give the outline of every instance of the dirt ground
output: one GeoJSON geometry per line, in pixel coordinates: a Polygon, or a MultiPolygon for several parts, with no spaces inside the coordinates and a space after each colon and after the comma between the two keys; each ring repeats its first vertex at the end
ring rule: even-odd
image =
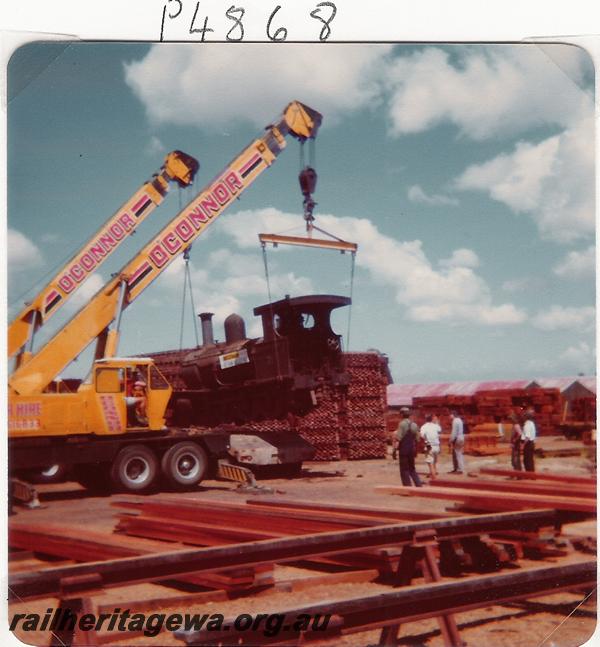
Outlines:
{"type": "MultiPolygon", "coordinates": [[[[596,601],[593,595],[585,601],[583,594],[567,592],[461,613],[456,618],[461,637],[471,647],[573,647],[586,643],[596,629],[596,601]]],[[[452,508],[452,502],[405,497],[376,493],[374,485],[399,485],[398,465],[388,455],[388,459],[305,464],[301,478],[264,480],[260,482],[272,490],[271,495],[311,502],[338,503],[435,512],[452,508]]],[[[18,508],[8,523],[59,522],[74,527],[74,537],[78,527],[105,532],[113,532],[119,510],[110,504],[128,495],[92,496],[75,483],[38,486],[43,508],[34,510],[18,508]]],[[[372,582],[320,586],[299,592],[265,592],[250,597],[202,603],[201,608],[166,607],[159,612],[182,613],[186,612],[221,613],[227,617],[242,613],[274,613],[285,608],[389,591],[389,586],[372,582]]],[[[546,447],[546,457],[537,459],[536,471],[586,476],[595,475],[595,460],[579,455],[555,456],[557,449],[564,448],[567,455],[573,448],[572,442],[541,438],[540,448],[546,447]]],[[[235,485],[222,481],[205,481],[195,491],[176,495],[186,499],[198,500],[209,506],[224,501],[241,503],[248,498],[260,499],[261,494],[238,493],[235,485]]],[[[119,604],[127,601],[169,596],[181,596],[182,592],[159,585],[142,584],[109,590],[94,597],[94,604],[119,604]]],[[[400,630],[398,644],[434,647],[445,644],[436,619],[403,624],[400,630]]],[[[378,644],[380,629],[348,635],[315,644],[365,647],[378,644]]],[[[166,631],[155,637],[129,637],[113,644],[122,645],[184,645],[166,631]]],[[[467,471],[472,473],[483,467],[510,467],[508,455],[487,457],[466,456],[467,471]]],[[[9,618],[15,613],[43,613],[57,601],[47,599],[12,603],[9,609],[9,618]]],[[[275,572],[277,582],[315,573],[288,566],[277,566],[275,572]]],[[[573,534],[596,537],[596,522],[592,520],[564,528],[573,534]]],[[[30,644],[49,644],[50,635],[41,632],[21,635],[30,644]]],[[[559,562],[558,557],[542,561],[519,559],[519,566],[540,566],[559,562]]],[[[444,452],[440,458],[439,472],[444,475],[450,470],[450,457],[444,452]]],[[[40,568],[40,562],[34,559],[19,564],[19,569],[40,568]]],[[[588,560],[591,556],[575,552],[564,560],[588,560]]],[[[427,471],[421,456],[416,468],[424,478],[427,471]]],[[[501,488],[510,489],[510,481],[501,481],[501,488]]],[[[153,494],[148,496],[158,498],[165,495],[153,494]]]]}

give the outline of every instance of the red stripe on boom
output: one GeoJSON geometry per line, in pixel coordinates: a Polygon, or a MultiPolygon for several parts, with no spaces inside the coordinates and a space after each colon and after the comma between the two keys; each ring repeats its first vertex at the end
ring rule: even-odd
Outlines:
{"type": "Polygon", "coordinates": [[[241,167],[240,172],[242,174],[243,174],[254,164],[262,157],[257,153],[241,167]]]}

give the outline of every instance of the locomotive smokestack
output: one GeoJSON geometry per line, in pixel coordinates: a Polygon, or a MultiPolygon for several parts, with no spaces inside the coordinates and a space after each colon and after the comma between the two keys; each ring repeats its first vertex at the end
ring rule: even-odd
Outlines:
{"type": "Polygon", "coordinates": [[[212,345],[214,344],[214,338],[212,320],[214,313],[208,312],[204,312],[199,314],[201,322],[202,332],[203,346],[212,345]]]}

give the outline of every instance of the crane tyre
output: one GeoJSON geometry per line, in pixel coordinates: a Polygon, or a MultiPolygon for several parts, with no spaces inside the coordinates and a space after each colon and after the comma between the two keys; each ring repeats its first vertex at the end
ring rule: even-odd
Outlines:
{"type": "Polygon", "coordinates": [[[61,464],[53,464],[43,468],[28,470],[23,471],[20,476],[24,480],[34,484],[47,484],[58,483],[66,481],[68,470],[66,466],[61,464]]]}
{"type": "Polygon", "coordinates": [[[121,491],[141,493],[149,490],[155,484],[158,473],[158,460],[153,451],[143,445],[131,445],[120,450],[113,462],[110,471],[110,479],[114,487],[121,491]]]}
{"type": "Polygon", "coordinates": [[[193,487],[202,481],[205,477],[208,471],[209,463],[207,455],[203,448],[192,442],[184,441],[176,444],[168,449],[163,456],[161,463],[161,467],[163,475],[168,484],[173,487],[179,489],[185,489],[193,487]]]}

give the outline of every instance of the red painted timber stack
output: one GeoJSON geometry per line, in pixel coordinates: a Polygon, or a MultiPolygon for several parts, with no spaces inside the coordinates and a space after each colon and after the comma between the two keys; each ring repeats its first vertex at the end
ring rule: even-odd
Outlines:
{"type": "Polygon", "coordinates": [[[413,401],[413,410],[417,423],[422,424],[427,413],[437,414],[443,429],[448,431],[451,426],[450,411],[456,410],[471,430],[480,425],[491,423],[499,417],[504,423],[508,422],[512,413],[520,413],[529,409],[534,410],[538,434],[545,435],[556,433],[556,429],[560,421],[563,404],[559,389],[551,388],[481,390],[470,396],[445,395],[441,396],[415,397],[413,401]]]}
{"type": "MultiPolygon", "coordinates": [[[[250,422],[243,426],[258,431],[296,431],[316,448],[316,461],[333,461],[344,459],[385,458],[386,444],[385,412],[387,408],[386,388],[388,383],[387,374],[387,360],[384,355],[374,351],[345,353],[346,370],[350,375],[350,384],[346,387],[322,384],[315,391],[317,405],[304,416],[289,416],[285,418],[250,422]]],[[[192,349],[182,349],[150,354],[163,374],[175,388],[185,390],[185,385],[179,375],[181,357],[192,349]]]]}
{"type": "Polygon", "coordinates": [[[347,389],[346,408],[346,417],[343,437],[339,440],[344,457],[351,459],[385,458],[386,442],[385,412],[387,408],[387,371],[386,358],[378,353],[345,353],[346,369],[350,374],[350,382],[347,389]]]}

